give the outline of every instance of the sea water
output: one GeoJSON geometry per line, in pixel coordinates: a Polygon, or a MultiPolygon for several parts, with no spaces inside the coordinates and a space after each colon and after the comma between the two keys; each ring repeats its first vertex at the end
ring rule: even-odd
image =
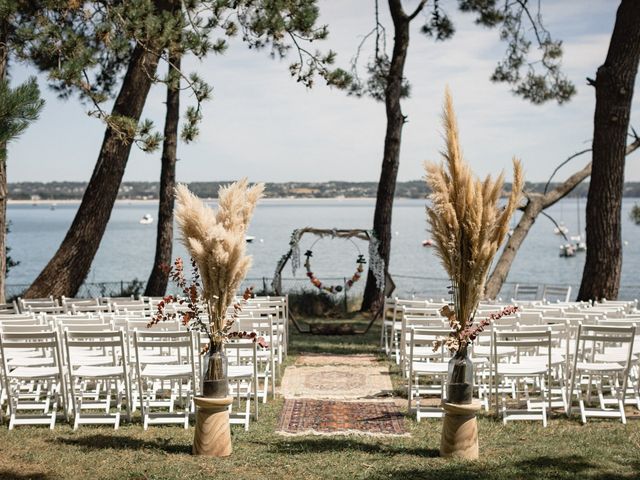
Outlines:
{"type": "MultiPolygon", "coordinates": [[[[271,281],[278,261],[288,250],[292,230],[302,227],[360,229],[371,228],[375,203],[374,199],[265,199],[258,205],[248,232],[255,240],[248,244],[248,251],[254,259],[247,281],[259,288],[271,281]]],[[[119,201],[114,208],[105,234],[86,281],[91,283],[129,281],[135,278],[146,282],[154,259],[157,222],[157,202],[119,201]],[[140,224],[140,218],[149,213],[155,220],[150,224],[140,224]]],[[[430,238],[425,213],[425,200],[409,199],[396,199],[393,211],[393,237],[390,270],[399,295],[446,297],[448,280],[432,248],[423,246],[423,241],[430,238]]],[[[11,229],[8,239],[12,258],[21,263],[9,273],[7,283],[16,289],[33,281],[55,252],[63,239],[76,213],[79,202],[58,203],[52,208],[52,203],[12,204],[7,208],[11,229]]],[[[559,258],[559,246],[566,241],[554,233],[554,225],[541,214],[529,233],[512,266],[502,295],[508,297],[514,283],[533,284],[571,285],[576,293],[581,279],[585,255],[583,251],[571,258],[559,258]]],[[[318,278],[328,284],[342,285],[356,273],[356,259],[361,252],[367,258],[367,246],[365,241],[323,238],[305,234],[300,244],[301,253],[312,250],[311,269],[318,278]]],[[[622,213],[624,249],[621,298],[631,299],[640,297],[640,228],[629,219],[629,213],[637,199],[624,198],[622,213]]],[[[568,227],[570,236],[582,233],[584,239],[584,213],[585,199],[567,198],[545,211],[568,227]]],[[[284,285],[292,288],[309,287],[305,268],[301,267],[294,274],[288,264],[283,271],[284,285]]],[[[188,258],[176,234],[174,256],[188,258]]],[[[353,292],[362,291],[364,277],[354,287],[353,292]]]]}

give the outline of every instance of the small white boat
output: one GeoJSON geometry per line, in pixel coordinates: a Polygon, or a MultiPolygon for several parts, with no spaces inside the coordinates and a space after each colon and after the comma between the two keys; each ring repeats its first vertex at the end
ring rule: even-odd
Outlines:
{"type": "Polygon", "coordinates": [[[570,244],[565,244],[560,246],[560,251],[559,256],[562,257],[574,257],[576,252],[574,245],[570,244]]]}
{"type": "Polygon", "coordinates": [[[245,237],[245,241],[248,243],[252,243],[255,239],[255,237],[254,236],[246,235],[245,237]]]}
{"type": "Polygon", "coordinates": [[[146,214],[140,219],[139,223],[142,224],[149,224],[153,223],[153,218],[150,214],[146,214]]]}
{"type": "Polygon", "coordinates": [[[562,223],[561,222],[559,226],[554,228],[554,234],[559,235],[565,234],[566,235],[569,231],[569,229],[562,223]]]}
{"type": "Polygon", "coordinates": [[[575,251],[578,252],[586,251],[586,243],[582,241],[581,236],[579,235],[577,236],[571,236],[570,239],[573,243],[575,251]]]}
{"type": "Polygon", "coordinates": [[[431,239],[426,239],[422,241],[422,246],[425,247],[429,247],[433,245],[433,240],[431,239]]]}

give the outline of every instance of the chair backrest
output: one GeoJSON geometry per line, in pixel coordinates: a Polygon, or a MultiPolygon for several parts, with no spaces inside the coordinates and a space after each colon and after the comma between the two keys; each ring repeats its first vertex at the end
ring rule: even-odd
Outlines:
{"type": "Polygon", "coordinates": [[[115,303],[113,302],[120,303],[130,303],[134,302],[143,303],[142,300],[136,300],[133,294],[129,296],[111,297],[100,297],[98,301],[102,304],[115,303]]]}
{"type": "Polygon", "coordinates": [[[160,352],[162,356],[167,358],[167,362],[190,363],[195,372],[194,349],[194,336],[193,332],[187,331],[160,331],[149,329],[143,331],[133,330],[133,341],[135,356],[139,364],[146,351],[160,352]]]}
{"type": "Polygon", "coordinates": [[[600,325],[589,325],[579,324],[576,340],[576,351],[582,353],[584,359],[586,355],[591,355],[592,359],[595,353],[604,351],[608,346],[623,347],[628,343],[629,351],[629,361],[631,360],[633,344],[635,338],[636,330],[635,325],[622,326],[600,325]]]}
{"type": "Polygon", "coordinates": [[[47,323],[48,324],[28,325],[0,325],[0,332],[7,333],[28,333],[47,332],[51,332],[56,330],[51,324],[47,323]]]}
{"type": "Polygon", "coordinates": [[[515,284],[514,289],[513,300],[536,300],[540,299],[539,294],[539,285],[529,285],[515,284]]]}
{"type": "Polygon", "coordinates": [[[18,300],[18,305],[20,309],[23,313],[27,311],[29,306],[38,307],[56,307],[60,305],[58,301],[51,296],[50,297],[34,298],[26,299],[19,297],[18,300]]]}
{"type": "Polygon", "coordinates": [[[559,286],[545,285],[543,291],[543,299],[547,301],[558,300],[562,302],[569,302],[572,288],[571,286],[559,286]]]}
{"type": "Polygon", "coordinates": [[[101,349],[112,356],[113,365],[117,365],[120,359],[125,357],[125,351],[124,332],[121,330],[117,331],[113,330],[97,331],[70,331],[67,327],[64,331],[64,339],[66,354],[70,366],[74,366],[74,360],[76,357],[74,349],[78,348],[83,349],[101,349]]]}
{"type": "Polygon", "coordinates": [[[440,357],[441,362],[445,360],[445,348],[444,344],[437,350],[433,350],[434,342],[445,338],[450,335],[451,330],[446,328],[410,327],[407,337],[409,346],[408,355],[409,359],[413,359],[421,354],[416,355],[416,347],[427,347],[429,352],[434,352],[434,355],[428,354],[429,358],[440,357]]]}
{"type": "Polygon", "coordinates": [[[542,324],[543,317],[543,313],[540,311],[525,311],[520,312],[515,315],[517,319],[520,324],[537,325],[542,324]]]}
{"type": "Polygon", "coordinates": [[[502,358],[510,362],[524,360],[527,356],[538,355],[543,351],[548,357],[548,366],[550,367],[551,363],[552,347],[552,331],[550,327],[545,328],[547,329],[540,328],[536,330],[504,330],[494,329],[492,332],[492,356],[496,364],[501,358],[498,354],[499,347],[510,347],[515,349],[515,356],[508,358],[503,356],[502,358]]]}
{"type": "Polygon", "coordinates": [[[97,304],[99,305],[91,304],[81,304],[79,305],[74,303],[70,305],[72,314],[92,313],[96,314],[102,312],[111,312],[111,306],[108,304],[97,304]]]}
{"type": "Polygon", "coordinates": [[[10,317],[0,317],[0,325],[41,325],[48,322],[43,320],[43,318],[39,316],[25,315],[20,314],[10,317]]]}
{"type": "MultiPolygon", "coordinates": [[[[3,371],[3,375],[6,379],[11,369],[11,359],[20,357],[21,352],[29,352],[29,358],[42,358],[44,362],[43,365],[51,365],[52,360],[54,366],[61,367],[61,355],[59,338],[57,332],[52,331],[48,332],[4,332],[0,333],[0,356],[2,357],[3,371]]],[[[31,366],[38,366],[35,362],[31,362],[31,366]]]]}
{"type": "Polygon", "coordinates": [[[233,364],[247,364],[251,363],[253,366],[253,375],[257,375],[257,343],[252,340],[244,339],[235,339],[224,343],[225,352],[230,363],[233,364]]]}
{"type": "Polygon", "coordinates": [[[0,304],[0,313],[3,314],[17,314],[19,313],[19,309],[17,304],[15,300],[13,302],[9,303],[4,303],[0,304]]]}

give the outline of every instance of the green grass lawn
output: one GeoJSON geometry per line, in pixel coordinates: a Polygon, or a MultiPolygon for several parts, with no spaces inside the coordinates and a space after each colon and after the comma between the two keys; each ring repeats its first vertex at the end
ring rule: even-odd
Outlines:
{"type": "MultiPolygon", "coordinates": [[[[519,422],[506,425],[489,416],[480,416],[479,421],[481,460],[469,463],[457,462],[438,457],[441,420],[405,421],[412,437],[404,438],[340,437],[284,437],[273,434],[283,402],[277,399],[262,407],[260,421],[252,424],[249,433],[237,426],[232,427],[234,453],[231,457],[223,459],[196,458],[190,455],[193,427],[186,431],[178,427],[151,427],[145,433],[139,423],[123,426],[118,431],[105,427],[82,426],[76,433],[65,423],[58,424],[53,432],[40,427],[18,427],[10,433],[4,425],[0,429],[0,478],[79,479],[234,479],[381,479],[385,478],[430,479],[627,479],[640,479],[640,421],[632,418],[626,427],[613,420],[592,420],[584,427],[577,419],[555,418],[545,430],[539,422],[519,422]]],[[[292,335],[291,356],[302,351],[328,351],[332,353],[375,353],[379,330],[374,330],[367,336],[330,337],[292,335]]]]}

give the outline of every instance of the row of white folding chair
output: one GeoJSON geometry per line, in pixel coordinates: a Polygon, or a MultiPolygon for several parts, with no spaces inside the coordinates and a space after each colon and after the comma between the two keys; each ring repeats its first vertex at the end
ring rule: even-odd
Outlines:
{"type": "MultiPolygon", "coordinates": [[[[547,393],[549,406],[563,406],[565,411],[570,415],[572,394],[581,398],[583,388],[590,397],[593,379],[598,376],[594,372],[604,372],[607,378],[611,376],[611,371],[618,372],[617,383],[609,387],[609,391],[622,399],[605,399],[601,379],[596,382],[600,403],[600,409],[585,409],[583,400],[580,400],[581,414],[583,422],[590,416],[618,416],[625,422],[623,407],[624,403],[632,403],[640,407],[640,393],[638,383],[638,355],[633,353],[633,340],[615,335],[626,332],[617,328],[626,329],[628,335],[632,326],[618,326],[585,325],[579,324],[577,329],[573,328],[567,323],[546,326],[551,335],[550,365],[552,370],[547,382],[547,393]],[[606,349],[601,344],[599,349],[595,348],[595,337],[580,336],[580,331],[592,333],[598,331],[601,335],[600,342],[610,344],[606,349]],[[578,390],[567,387],[577,373],[579,379],[578,390]],[[617,411],[606,408],[612,402],[619,402],[620,407],[617,411]],[[589,370],[589,375],[580,376],[580,371],[589,370]],[[576,374],[575,361],[580,361],[578,371],[576,374]],[[590,340],[593,345],[586,345],[590,340]],[[632,381],[631,386],[626,383],[632,381]]],[[[534,333],[537,327],[533,326],[521,326],[519,332],[534,333]]],[[[508,341],[512,332],[498,331],[493,335],[504,335],[508,341]]],[[[494,344],[495,348],[506,347],[507,343],[494,344]]],[[[498,361],[500,355],[494,356],[494,362],[498,361]]],[[[516,412],[511,418],[518,417],[516,412]]],[[[513,361],[513,357],[506,360],[513,361]]]]}
{"type": "MultiPolygon", "coordinates": [[[[142,377],[137,377],[140,404],[142,408],[145,428],[150,423],[176,423],[175,416],[162,413],[155,417],[149,414],[149,405],[144,393],[149,391],[147,381],[154,376],[174,381],[180,376],[176,369],[184,370],[185,366],[175,366],[175,361],[169,356],[174,347],[184,347],[183,359],[194,364],[194,347],[191,332],[164,332],[158,331],[134,332],[134,338],[143,338],[145,351],[143,356],[136,347],[134,358],[130,356],[123,330],[70,331],[70,327],[66,327],[61,337],[57,331],[41,332],[2,332],[4,339],[21,340],[20,346],[12,345],[19,356],[3,354],[4,369],[3,376],[5,380],[20,380],[12,388],[4,382],[4,392],[9,397],[10,427],[22,423],[50,423],[52,429],[55,422],[55,409],[51,410],[51,398],[64,391],[64,382],[54,388],[51,369],[67,367],[71,408],[64,408],[65,415],[71,410],[74,415],[74,428],[83,423],[112,423],[118,429],[122,404],[125,398],[128,415],[131,409],[133,394],[128,364],[134,366],[138,372],[142,371],[142,377]],[[17,410],[34,406],[33,392],[43,391],[37,384],[39,380],[44,380],[47,394],[41,408],[46,408],[46,416],[17,417],[17,410]],[[54,353],[47,356],[38,355],[38,349],[45,348],[55,349],[54,353]],[[111,398],[114,391],[117,398],[115,413],[111,413],[111,398]],[[87,410],[104,409],[105,413],[101,415],[83,413],[87,410]],[[16,391],[17,387],[25,389],[30,403],[24,404],[24,392],[16,391]],[[33,369],[26,371],[26,367],[46,367],[44,372],[33,369]],[[58,338],[64,338],[65,349],[63,354],[58,338]],[[49,342],[41,345],[34,343],[38,338],[49,342]],[[149,352],[150,347],[160,347],[160,351],[149,352]],[[147,364],[156,364],[156,367],[147,368],[147,364]],[[50,342],[55,339],[55,348],[50,342]],[[166,364],[174,366],[165,368],[166,364]]],[[[195,371],[192,367],[192,378],[185,387],[184,394],[185,413],[180,415],[180,423],[188,422],[188,415],[193,410],[191,400],[195,386],[195,371]]],[[[175,385],[172,385],[169,409],[171,412],[176,399],[175,385]]]]}

